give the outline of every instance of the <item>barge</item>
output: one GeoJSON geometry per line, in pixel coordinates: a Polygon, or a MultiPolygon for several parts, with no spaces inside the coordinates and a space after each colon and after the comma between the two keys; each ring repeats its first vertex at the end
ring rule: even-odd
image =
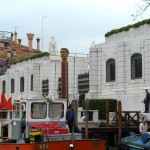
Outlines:
{"type": "Polygon", "coordinates": [[[66,123],[65,115],[67,108],[67,101],[62,99],[54,100],[47,98],[34,98],[30,99],[13,100],[11,107],[10,101],[1,101],[0,118],[0,149],[7,150],[46,150],[82,150],[86,149],[91,150],[105,150],[106,146],[106,141],[101,139],[83,139],[81,133],[69,133],[66,123]]]}

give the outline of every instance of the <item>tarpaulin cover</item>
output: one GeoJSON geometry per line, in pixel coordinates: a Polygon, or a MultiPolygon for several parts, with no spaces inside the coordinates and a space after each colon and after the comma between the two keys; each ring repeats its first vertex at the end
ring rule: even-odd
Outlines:
{"type": "Polygon", "coordinates": [[[0,103],[0,110],[4,109],[11,110],[12,110],[12,100],[11,96],[8,100],[6,99],[4,91],[2,91],[0,103]]]}
{"type": "Polygon", "coordinates": [[[43,135],[56,134],[68,134],[68,129],[66,128],[62,128],[59,123],[51,123],[47,124],[32,124],[30,125],[31,129],[40,129],[41,130],[41,134],[43,135]]]}
{"type": "Polygon", "coordinates": [[[128,136],[126,137],[121,139],[121,142],[122,144],[130,147],[130,150],[133,148],[137,150],[142,149],[146,148],[144,149],[150,149],[150,140],[147,140],[146,144],[145,142],[144,144],[141,138],[141,136],[135,135],[130,135],[132,136],[128,136]]]}
{"type": "Polygon", "coordinates": [[[30,127],[33,128],[61,128],[61,125],[58,123],[53,123],[45,124],[47,123],[43,124],[31,124],[30,127]]]}

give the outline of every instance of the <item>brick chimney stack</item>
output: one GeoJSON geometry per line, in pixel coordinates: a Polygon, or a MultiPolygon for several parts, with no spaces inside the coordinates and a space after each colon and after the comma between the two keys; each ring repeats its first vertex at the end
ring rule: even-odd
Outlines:
{"type": "Polygon", "coordinates": [[[18,39],[18,44],[21,45],[22,39],[18,39]]]}
{"type": "Polygon", "coordinates": [[[27,34],[28,42],[28,46],[29,50],[30,50],[34,49],[32,47],[32,42],[34,35],[34,34],[29,33],[27,34]]]}
{"type": "Polygon", "coordinates": [[[14,40],[16,44],[17,42],[17,32],[15,31],[14,36],[14,40]]]}
{"type": "Polygon", "coordinates": [[[11,42],[13,42],[13,33],[11,33],[11,42]]]}
{"type": "Polygon", "coordinates": [[[40,38],[39,37],[35,40],[37,40],[37,50],[40,51],[40,38]]]}

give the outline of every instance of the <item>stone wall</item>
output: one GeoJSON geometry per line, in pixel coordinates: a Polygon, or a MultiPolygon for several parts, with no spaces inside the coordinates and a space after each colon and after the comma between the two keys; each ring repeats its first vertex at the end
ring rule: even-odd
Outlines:
{"type": "Polygon", "coordinates": [[[139,110],[144,111],[144,104],[140,102],[145,98],[145,93],[144,89],[150,89],[150,25],[146,24],[137,28],[133,28],[128,31],[119,33],[118,34],[114,34],[108,37],[104,43],[96,45],[92,48],[90,48],[90,58],[89,56],[90,64],[90,90],[86,97],[93,98],[93,94],[98,98],[116,98],[122,101],[122,106],[123,110],[139,110]],[[140,53],[142,56],[142,78],[140,79],[131,80],[131,56],[135,53],[140,53]],[[114,82],[106,82],[106,61],[111,58],[115,60],[115,72],[116,74],[114,82]]]}
{"type": "MultiPolygon", "coordinates": [[[[34,96],[38,97],[42,95],[42,81],[48,79],[49,81],[49,96],[52,98],[58,98],[58,91],[57,93],[58,85],[58,80],[60,76],[61,78],[61,59],[59,55],[53,55],[55,56],[50,55],[52,56],[48,56],[31,60],[25,61],[21,63],[17,63],[16,65],[12,65],[10,69],[7,70],[6,75],[0,76],[0,84],[4,79],[6,82],[6,92],[5,94],[7,98],[12,97],[13,97],[13,99],[34,97],[34,96]],[[25,84],[24,88],[24,92],[20,92],[20,78],[24,76],[24,84],[25,84]],[[15,92],[13,93],[9,92],[11,91],[11,79],[15,79],[15,92]],[[33,73],[33,90],[32,92],[30,88],[31,82],[31,76],[33,73]]],[[[71,100],[75,98],[78,93],[78,74],[82,74],[83,73],[88,72],[88,57],[83,57],[71,56],[68,58],[69,68],[69,100],[71,100]]],[[[1,83],[0,86],[0,94],[2,91],[2,85],[1,83]]]]}

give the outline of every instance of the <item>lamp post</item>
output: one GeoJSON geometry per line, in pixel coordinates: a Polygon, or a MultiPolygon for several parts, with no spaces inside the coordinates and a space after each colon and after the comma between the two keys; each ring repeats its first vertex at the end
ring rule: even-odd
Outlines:
{"type": "Polygon", "coordinates": [[[43,16],[45,17],[42,17],[42,51],[43,49],[43,27],[44,19],[48,17],[47,16],[43,16]]]}

